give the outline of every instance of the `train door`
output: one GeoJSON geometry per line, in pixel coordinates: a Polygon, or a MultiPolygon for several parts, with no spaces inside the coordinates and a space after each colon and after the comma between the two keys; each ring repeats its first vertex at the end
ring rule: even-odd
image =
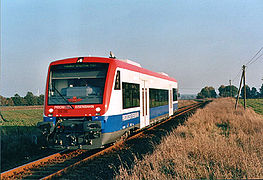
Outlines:
{"type": "Polygon", "coordinates": [[[170,117],[173,113],[173,94],[171,86],[169,89],[169,115],[170,117]]]}
{"type": "Polygon", "coordinates": [[[149,88],[146,87],[146,82],[144,79],[143,84],[143,85],[141,89],[141,98],[142,102],[141,115],[140,124],[140,128],[142,128],[149,125],[149,88]]]}

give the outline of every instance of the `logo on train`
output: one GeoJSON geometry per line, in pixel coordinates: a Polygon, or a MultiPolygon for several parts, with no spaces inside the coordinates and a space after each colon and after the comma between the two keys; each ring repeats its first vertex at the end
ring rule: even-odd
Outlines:
{"type": "Polygon", "coordinates": [[[133,113],[122,115],[122,120],[125,121],[139,117],[139,112],[135,112],[133,113]]]}

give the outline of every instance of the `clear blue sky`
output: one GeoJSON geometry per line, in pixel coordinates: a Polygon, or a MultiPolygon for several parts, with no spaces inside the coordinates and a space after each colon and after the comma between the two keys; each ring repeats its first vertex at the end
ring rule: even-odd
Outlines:
{"type": "MultiPolygon", "coordinates": [[[[154,71],[165,72],[178,80],[181,93],[198,93],[205,85],[214,86],[217,90],[220,85],[229,83],[229,79],[233,79],[239,71],[243,63],[247,62],[263,45],[263,0],[230,0],[199,1],[171,0],[167,1],[153,0],[146,1],[142,0],[106,0],[102,1],[74,0],[2,0],[1,5],[1,73],[0,94],[7,97],[17,93],[24,97],[27,91],[32,91],[35,95],[40,88],[40,93],[44,93],[44,88],[48,65],[52,61],[70,57],[90,55],[108,57],[110,49],[120,59],[130,59],[140,63],[143,67],[154,71]]],[[[247,68],[247,84],[250,86],[261,87],[263,74],[263,57],[247,68]]],[[[239,76],[233,83],[238,87],[239,76]]]]}

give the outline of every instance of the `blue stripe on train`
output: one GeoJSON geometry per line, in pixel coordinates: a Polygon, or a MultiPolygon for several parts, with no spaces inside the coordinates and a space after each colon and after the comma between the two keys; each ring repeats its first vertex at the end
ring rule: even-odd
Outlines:
{"type": "Polygon", "coordinates": [[[101,121],[102,127],[102,133],[106,133],[118,131],[137,124],[140,123],[140,112],[138,111],[135,111],[131,112],[123,114],[110,116],[93,116],[92,119],[94,121],[101,121]]]}
{"type": "Polygon", "coordinates": [[[56,117],[50,117],[44,116],[43,118],[44,122],[53,122],[54,126],[56,122],[56,117]]]}
{"type": "MultiPolygon", "coordinates": [[[[140,123],[140,111],[135,111],[127,113],[118,115],[106,116],[93,116],[92,119],[94,121],[101,121],[102,129],[102,133],[106,133],[118,131],[123,129],[140,123]]],[[[153,107],[155,108],[150,108],[150,119],[156,118],[156,117],[164,115],[169,113],[169,106],[167,105],[163,105],[165,106],[153,107]]],[[[56,119],[56,117],[44,117],[44,122],[53,122],[55,125],[56,119]]],[[[179,109],[178,108],[178,104],[176,103],[174,104],[173,105],[173,110],[179,109]]]]}
{"type": "Polygon", "coordinates": [[[150,119],[156,118],[156,117],[164,115],[169,113],[169,107],[168,105],[165,105],[161,106],[150,108],[150,119]]]}
{"type": "Polygon", "coordinates": [[[178,109],[178,103],[174,103],[173,106],[173,111],[179,110],[178,109]]]}

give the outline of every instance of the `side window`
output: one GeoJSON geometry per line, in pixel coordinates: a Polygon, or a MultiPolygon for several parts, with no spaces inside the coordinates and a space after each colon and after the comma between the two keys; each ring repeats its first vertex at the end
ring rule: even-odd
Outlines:
{"type": "Polygon", "coordinates": [[[140,88],[139,84],[129,83],[122,82],[122,87],[123,103],[123,109],[125,109],[135,107],[139,107],[140,105],[140,88]]]}
{"type": "Polygon", "coordinates": [[[120,90],[121,89],[120,82],[120,71],[118,70],[116,74],[115,83],[114,90],[120,90]]]}
{"type": "Polygon", "coordinates": [[[178,96],[177,93],[178,93],[176,88],[173,88],[173,101],[177,101],[178,100],[178,96]]]}
{"type": "Polygon", "coordinates": [[[150,88],[149,91],[150,104],[150,108],[166,105],[168,104],[168,90],[160,89],[156,89],[150,88]]]}

